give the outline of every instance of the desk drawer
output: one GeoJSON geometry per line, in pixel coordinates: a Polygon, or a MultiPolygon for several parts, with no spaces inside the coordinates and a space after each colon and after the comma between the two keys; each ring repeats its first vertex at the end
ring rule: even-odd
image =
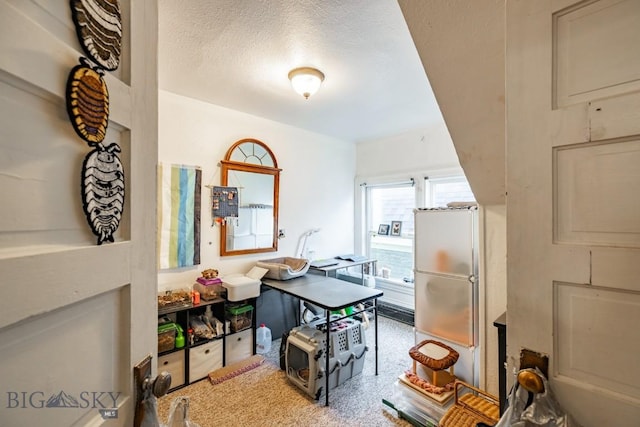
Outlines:
{"type": "Polygon", "coordinates": [[[184,350],[180,350],[160,357],[158,359],[158,367],[157,371],[160,372],[165,371],[170,373],[171,377],[171,389],[183,385],[185,382],[185,367],[184,350]]]}
{"type": "Polygon", "coordinates": [[[214,370],[222,367],[223,363],[222,359],[223,355],[223,349],[222,340],[217,340],[189,349],[189,382],[193,382],[205,377],[214,370]]]}
{"type": "Polygon", "coordinates": [[[225,361],[225,366],[244,359],[250,357],[253,353],[253,329],[248,329],[243,331],[226,336],[225,361]]]}

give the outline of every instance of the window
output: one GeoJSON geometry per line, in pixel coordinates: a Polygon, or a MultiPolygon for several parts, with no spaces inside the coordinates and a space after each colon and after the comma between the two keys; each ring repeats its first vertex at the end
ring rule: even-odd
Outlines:
{"type": "Polygon", "coordinates": [[[425,192],[424,197],[425,203],[425,207],[445,207],[450,202],[475,202],[475,198],[472,192],[466,177],[462,176],[455,176],[455,177],[429,178],[425,178],[425,192]]]}
{"type": "Polygon", "coordinates": [[[365,218],[368,241],[366,245],[367,256],[377,260],[377,274],[385,279],[410,283],[413,281],[413,253],[414,217],[413,210],[416,206],[416,192],[413,182],[406,182],[393,184],[365,186],[365,218]]]}
{"type": "Polygon", "coordinates": [[[380,279],[398,283],[413,284],[413,264],[414,208],[419,207],[444,207],[450,202],[475,202],[475,198],[465,176],[461,175],[435,178],[425,178],[423,191],[415,185],[413,180],[402,182],[391,182],[369,185],[363,183],[364,210],[363,221],[366,228],[364,247],[367,256],[377,260],[377,275],[380,279]]]}

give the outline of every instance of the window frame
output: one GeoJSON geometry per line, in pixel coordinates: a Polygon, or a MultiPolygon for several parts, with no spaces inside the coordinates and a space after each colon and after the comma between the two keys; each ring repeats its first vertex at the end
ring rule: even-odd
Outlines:
{"type": "MultiPolygon", "coordinates": [[[[414,190],[414,199],[415,203],[414,208],[422,204],[423,190],[420,180],[416,180],[411,176],[408,180],[406,176],[403,177],[387,177],[360,183],[360,200],[356,204],[357,208],[361,213],[356,216],[360,218],[360,231],[359,236],[356,236],[357,241],[355,247],[360,249],[360,253],[370,256],[369,251],[373,236],[377,234],[378,224],[369,223],[372,216],[369,195],[369,189],[388,187],[406,187],[411,186],[414,190]]],[[[391,283],[397,285],[408,286],[413,287],[413,283],[391,278],[384,278],[376,272],[373,272],[377,282],[391,283]]],[[[413,235],[404,237],[411,239],[411,249],[413,254],[413,235]]]]}
{"type": "MultiPolygon", "coordinates": [[[[424,194],[423,196],[425,208],[430,208],[443,207],[441,206],[436,206],[434,202],[435,188],[438,184],[457,183],[465,183],[471,191],[468,180],[464,174],[457,174],[455,175],[451,175],[434,177],[424,176],[424,194]]],[[[474,200],[468,203],[476,203],[475,196],[474,194],[474,200]]],[[[456,202],[465,201],[467,200],[455,200],[456,202]]]]}
{"type": "MultiPolygon", "coordinates": [[[[368,220],[371,216],[367,198],[367,187],[373,187],[392,186],[412,182],[415,190],[415,208],[432,207],[433,200],[430,186],[432,182],[454,182],[462,180],[468,182],[463,170],[458,167],[433,171],[429,174],[421,172],[402,175],[372,177],[356,179],[355,224],[354,247],[356,252],[368,255],[371,241],[371,231],[368,227],[368,220]],[[413,177],[418,176],[422,178],[417,180],[413,177]]],[[[401,280],[386,279],[381,276],[375,275],[376,281],[400,286],[413,288],[413,282],[408,283],[401,280]]],[[[415,241],[411,247],[415,248],[415,241]]],[[[374,232],[378,229],[376,224],[374,232]]],[[[414,239],[415,235],[410,237],[414,239]]]]}

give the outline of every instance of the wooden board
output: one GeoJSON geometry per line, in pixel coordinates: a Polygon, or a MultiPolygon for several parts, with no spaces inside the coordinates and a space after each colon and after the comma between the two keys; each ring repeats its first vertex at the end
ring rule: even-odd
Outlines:
{"type": "Polygon", "coordinates": [[[409,380],[404,374],[400,374],[399,378],[404,384],[423,394],[423,395],[436,403],[440,405],[444,405],[455,395],[453,390],[439,394],[431,393],[412,383],[409,380]]]}
{"type": "Polygon", "coordinates": [[[218,384],[257,367],[261,365],[265,360],[262,355],[253,355],[253,356],[211,372],[208,376],[212,384],[218,384]]]}

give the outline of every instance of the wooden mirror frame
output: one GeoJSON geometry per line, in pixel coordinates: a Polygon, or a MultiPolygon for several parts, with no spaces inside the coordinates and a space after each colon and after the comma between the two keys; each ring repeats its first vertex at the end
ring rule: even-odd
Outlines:
{"type": "Polygon", "coordinates": [[[276,159],[273,153],[265,143],[256,139],[249,138],[236,141],[228,150],[225,156],[225,159],[221,161],[221,186],[229,186],[229,171],[235,171],[248,172],[260,174],[272,175],[274,179],[273,208],[273,232],[272,245],[269,247],[246,249],[231,250],[227,249],[227,224],[223,221],[220,231],[220,256],[240,255],[257,253],[274,252],[278,250],[278,218],[279,196],[279,177],[281,169],[278,168],[276,159]],[[271,158],[274,166],[268,166],[231,160],[234,152],[240,144],[252,143],[262,147],[271,158]]]}

